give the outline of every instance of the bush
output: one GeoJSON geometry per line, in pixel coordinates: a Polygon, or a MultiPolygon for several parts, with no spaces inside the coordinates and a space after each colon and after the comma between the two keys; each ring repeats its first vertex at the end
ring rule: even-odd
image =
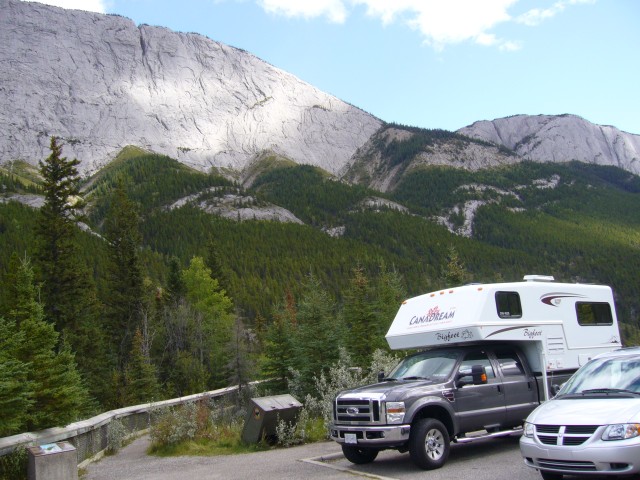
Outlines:
{"type": "Polygon", "coordinates": [[[126,438],[129,433],[127,429],[122,422],[118,419],[111,421],[108,427],[107,434],[107,446],[106,450],[108,454],[113,454],[120,450],[122,447],[126,438]]]}
{"type": "Polygon", "coordinates": [[[197,407],[195,403],[188,403],[182,406],[166,408],[152,414],[152,422],[150,434],[153,446],[173,445],[186,440],[190,440],[194,439],[197,431],[198,417],[197,407]]]}
{"type": "Polygon", "coordinates": [[[28,458],[26,447],[22,446],[16,449],[13,453],[6,455],[0,457],[0,479],[5,480],[23,480],[27,478],[28,458]]]}
{"type": "Polygon", "coordinates": [[[326,376],[323,372],[319,377],[314,377],[316,396],[308,395],[305,400],[305,405],[310,414],[322,418],[326,427],[331,423],[333,412],[333,400],[340,391],[368,384],[377,382],[377,376],[379,371],[389,372],[398,362],[397,358],[380,350],[376,350],[372,355],[371,363],[369,369],[363,373],[362,369],[350,367],[352,361],[346,350],[341,349],[338,361],[330,367],[326,376]]]}

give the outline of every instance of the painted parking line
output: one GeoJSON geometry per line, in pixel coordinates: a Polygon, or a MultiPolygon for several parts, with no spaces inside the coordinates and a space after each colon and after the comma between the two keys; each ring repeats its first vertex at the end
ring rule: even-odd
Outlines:
{"type": "Polygon", "coordinates": [[[382,476],[355,470],[330,463],[331,461],[344,458],[342,452],[333,454],[310,458],[298,459],[299,461],[347,473],[353,475],[371,479],[382,480],[400,480],[395,478],[382,476]]]}

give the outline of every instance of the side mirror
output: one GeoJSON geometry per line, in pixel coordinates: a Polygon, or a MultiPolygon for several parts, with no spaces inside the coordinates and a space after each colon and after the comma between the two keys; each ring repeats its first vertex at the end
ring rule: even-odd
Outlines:
{"type": "Polygon", "coordinates": [[[383,371],[379,371],[377,377],[378,382],[382,382],[385,377],[385,372],[383,371]]]}
{"type": "Polygon", "coordinates": [[[487,379],[486,370],[484,366],[479,364],[471,366],[471,373],[459,374],[458,377],[457,385],[459,388],[470,384],[476,385],[487,384],[487,379]]]}
{"type": "Polygon", "coordinates": [[[485,367],[482,365],[473,365],[472,369],[473,385],[487,384],[487,376],[485,367]]]}

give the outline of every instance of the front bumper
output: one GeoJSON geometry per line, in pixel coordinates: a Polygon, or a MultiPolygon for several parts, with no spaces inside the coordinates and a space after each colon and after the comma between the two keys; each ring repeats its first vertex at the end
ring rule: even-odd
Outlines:
{"type": "Polygon", "coordinates": [[[331,439],[342,444],[354,444],[366,446],[388,448],[399,447],[406,443],[409,439],[410,429],[410,425],[374,426],[339,425],[331,424],[329,428],[331,439]]]}
{"type": "Polygon", "coordinates": [[[623,475],[640,473],[640,438],[615,441],[605,441],[594,439],[586,444],[578,446],[554,446],[541,444],[534,438],[522,436],[520,440],[520,449],[526,465],[533,468],[550,472],[572,475],[623,475]]]}

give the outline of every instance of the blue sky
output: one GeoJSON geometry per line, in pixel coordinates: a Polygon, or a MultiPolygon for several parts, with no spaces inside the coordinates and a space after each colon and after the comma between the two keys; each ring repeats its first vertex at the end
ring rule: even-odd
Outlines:
{"type": "Polygon", "coordinates": [[[487,120],[518,114],[576,114],[596,124],[609,125],[640,135],[640,2],[631,0],[179,0],[45,0],[48,4],[126,16],[135,22],[167,27],[175,31],[200,33],[216,40],[245,50],[319,88],[386,121],[419,127],[455,130],[479,120],[487,120]]]}

